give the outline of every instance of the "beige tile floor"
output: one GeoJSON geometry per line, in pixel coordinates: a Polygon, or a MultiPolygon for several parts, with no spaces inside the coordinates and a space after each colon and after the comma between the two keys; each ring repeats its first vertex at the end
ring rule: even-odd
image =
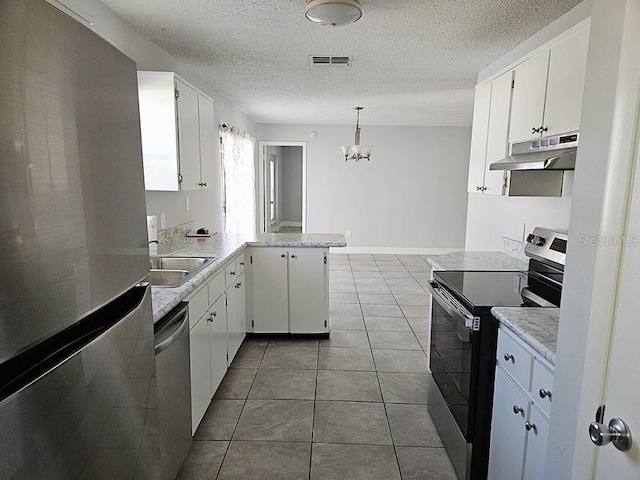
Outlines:
{"type": "Polygon", "coordinates": [[[429,277],[429,268],[425,258],[418,256],[372,255],[332,255],[330,263],[331,278],[330,309],[332,331],[329,339],[316,340],[247,338],[217,392],[195,436],[193,446],[178,479],[251,480],[288,479],[447,480],[456,478],[427,409],[427,391],[433,387],[424,350],[427,344],[427,312],[428,296],[424,287],[429,277]]]}

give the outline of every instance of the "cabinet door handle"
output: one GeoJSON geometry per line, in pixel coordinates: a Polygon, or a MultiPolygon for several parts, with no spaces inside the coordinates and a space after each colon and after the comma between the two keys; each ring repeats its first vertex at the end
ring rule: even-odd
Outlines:
{"type": "Polygon", "coordinates": [[[546,390],[541,388],[539,391],[539,395],[541,399],[542,398],[551,397],[552,395],[551,391],[546,390]]]}
{"type": "Polygon", "coordinates": [[[532,127],[532,134],[540,133],[540,129],[535,127],[532,127]]]}
{"type": "Polygon", "coordinates": [[[515,359],[515,358],[512,354],[506,353],[504,355],[504,360],[507,361],[514,361],[515,359]]]}
{"type": "Polygon", "coordinates": [[[243,262],[240,262],[240,266],[244,266],[245,264],[244,260],[243,262]]]}
{"type": "Polygon", "coordinates": [[[526,423],[525,421],[525,429],[528,431],[535,430],[533,431],[537,433],[537,428],[535,424],[527,421],[526,423]]]}
{"type": "Polygon", "coordinates": [[[235,286],[236,289],[239,289],[242,285],[241,281],[240,283],[239,281],[235,286]]]}
{"type": "Polygon", "coordinates": [[[291,258],[294,258],[295,260],[296,256],[294,253],[292,256],[291,254],[291,258]]]}
{"type": "Polygon", "coordinates": [[[285,258],[287,256],[285,254],[281,254],[281,258],[285,258]]]}
{"type": "Polygon", "coordinates": [[[233,276],[235,275],[235,271],[230,271],[229,274],[233,276]]]}
{"type": "Polygon", "coordinates": [[[513,413],[515,414],[519,414],[524,413],[524,411],[523,407],[522,407],[515,405],[513,407],[513,413]]]}
{"type": "Polygon", "coordinates": [[[546,132],[548,131],[548,127],[545,127],[541,126],[539,130],[539,132],[546,132]]]}

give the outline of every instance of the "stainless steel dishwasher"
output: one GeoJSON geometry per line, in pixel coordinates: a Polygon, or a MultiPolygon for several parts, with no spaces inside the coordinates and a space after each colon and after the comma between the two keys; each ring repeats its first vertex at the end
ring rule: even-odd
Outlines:
{"type": "Polygon", "coordinates": [[[154,325],[155,358],[156,362],[158,394],[159,420],[159,434],[161,458],[161,480],[174,480],[192,444],[191,425],[190,345],[188,327],[189,323],[188,302],[182,302],[154,325]]]}

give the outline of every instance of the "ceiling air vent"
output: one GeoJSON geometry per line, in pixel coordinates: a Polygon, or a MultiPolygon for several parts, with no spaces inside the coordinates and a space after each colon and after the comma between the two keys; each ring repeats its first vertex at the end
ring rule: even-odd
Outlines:
{"type": "Polygon", "coordinates": [[[351,64],[351,57],[347,56],[310,56],[310,66],[318,66],[322,65],[331,66],[344,66],[349,67],[351,64]]]}

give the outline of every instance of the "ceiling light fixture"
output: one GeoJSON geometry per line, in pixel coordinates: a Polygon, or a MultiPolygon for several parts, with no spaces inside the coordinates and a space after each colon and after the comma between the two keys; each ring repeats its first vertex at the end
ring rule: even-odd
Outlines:
{"type": "Polygon", "coordinates": [[[357,112],[357,118],[355,132],[355,138],[354,145],[348,146],[341,146],[341,148],[345,157],[345,161],[352,160],[358,161],[363,159],[370,160],[372,149],[372,145],[360,145],[360,134],[361,130],[359,126],[359,120],[360,112],[364,107],[353,107],[357,112]]]}
{"type": "Polygon", "coordinates": [[[359,0],[309,0],[306,6],[305,13],[306,18],[312,22],[326,26],[337,27],[353,23],[360,19],[362,15],[362,7],[359,0]]]}

